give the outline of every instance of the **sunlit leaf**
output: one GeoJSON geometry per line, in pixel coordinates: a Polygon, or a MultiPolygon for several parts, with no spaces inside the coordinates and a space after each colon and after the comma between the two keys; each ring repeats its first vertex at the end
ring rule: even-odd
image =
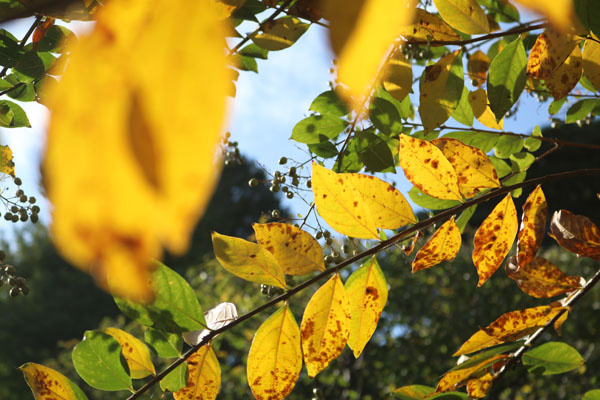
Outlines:
{"type": "Polygon", "coordinates": [[[468,99],[469,95],[469,90],[464,86],[459,103],[457,107],[451,116],[451,117],[462,124],[469,126],[473,125],[474,114],[468,99]]]}
{"type": "Polygon", "coordinates": [[[507,194],[503,200],[497,205],[483,222],[475,234],[474,241],[474,247],[472,257],[478,273],[479,277],[478,287],[482,286],[493,274],[497,270],[508,253],[516,236],[518,228],[518,223],[516,210],[511,195],[507,194]]]}
{"type": "Polygon", "coordinates": [[[302,350],[309,377],[313,378],[333,360],[337,358],[344,348],[350,333],[351,318],[349,301],[344,287],[338,274],[335,274],[322,286],[314,293],[305,309],[301,325],[302,350]]]}
{"type": "Polygon", "coordinates": [[[453,390],[458,387],[465,385],[467,381],[472,375],[489,367],[495,362],[496,362],[507,357],[508,355],[502,354],[481,360],[480,362],[465,368],[454,369],[444,375],[438,383],[436,390],[436,392],[444,392],[453,390]]]}
{"type": "MultiPolygon", "coordinates": [[[[394,156],[390,147],[394,144],[390,143],[388,146],[384,136],[378,136],[374,134],[369,130],[356,132],[352,142],[354,146],[354,150],[358,153],[359,160],[364,163],[366,171],[381,172],[395,172],[395,163],[394,156]]],[[[374,118],[373,112],[370,117],[374,118]]],[[[393,147],[398,148],[397,145],[393,147]]]]}
{"type": "Polygon", "coordinates": [[[334,139],[344,130],[348,123],[344,120],[338,117],[330,115],[313,115],[302,120],[295,125],[292,131],[291,139],[301,143],[310,144],[316,144],[327,140],[328,139],[334,139]]]}
{"type": "Polygon", "coordinates": [[[353,351],[355,358],[359,357],[368,342],[375,331],[382,311],[387,301],[388,293],[387,283],[384,275],[375,257],[373,257],[351,275],[346,282],[345,288],[349,302],[351,319],[350,330],[348,341],[348,345],[353,351]]]}
{"type": "Polygon", "coordinates": [[[408,194],[410,198],[414,203],[423,208],[431,210],[444,210],[455,206],[460,204],[460,202],[456,200],[444,200],[435,198],[424,193],[415,186],[409,190],[408,194]]]}
{"type": "Polygon", "coordinates": [[[176,392],[186,386],[187,382],[187,373],[188,371],[186,362],[183,362],[177,367],[166,375],[160,382],[159,387],[164,391],[176,392]]]}
{"type": "Polygon", "coordinates": [[[540,247],[544,237],[548,207],[545,196],[539,184],[531,193],[524,204],[522,218],[520,228],[518,233],[517,250],[517,260],[519,265],[524,267],[531,262],[536,255],[540,247]]]}
{"type": "Polygon", "coordinates": [[[523,354],[522,359],[523,365],[527,368],[529,372],[544,375],[550,375],[559,374],[571,371],[583,365],[584,360],[577,350],[567,344],[559,342],[548,342],[527,351],[523,354]]]}
{"type": "Polygon", "coordinates": [[[7,100],[0,100],[0,126],[8,128],[31,127],[31,125],[25,112],[22,107],[15,103],[7,100]]]}
{"type": "Polygon", "coordinates": [[[490,32],[488,20],[483,10],[479,5],[476,0],[434,0],[434,4],[444,20],[454,28],[462,32],[469,34],[478,34],[490,32]]]}
{"type": "Polygon", "coordinates": [[[393,97],[399,101],[401,101],[410,93],[413,82],[412,68],[410,63],[399,48],[387,61],[386,65],[384,67],[382,75],[383,86],[393,97]]]}
{"type": "MultiPolygon", "coordinates": [[[[396,135],[402,128],[400,116],[397,110],[391,102],[380,97],[374,97],[371,102],[370,106],[371,110],[370,115],[370,119],[375,127],[382,132],[388,135],[392,134],[396,135]]],[[[412,82],[411,78],[408,79],[412,82]]]]}
{"type": "Polygon", "coordinates": [[[560,28],[565,29],[572,25],[574,13],[572,0],[557,0],[552,2],[551,5],[545,0],[514,0],[517,2],[548,17],[553,24],[560,28]]]}
{"type": "Polygon", "coordinates": [[[266,320],[255,333],[249,352],[247,364],[247,379],[253,394],[255,398],[260,399],[264,398],[283,399],[292,391],[300,374],[302,366],[302,357],[300,335],[300,331],[288,304],[285,304],[266,320]]]}
{"type": "Polygon", "coordinates": [[[506,266],[507,275],[516,282],[520,289],[529,295],[538,298],[547,298],[575,291],[582,287],[582,278],[578,276],[568,276],[560,270],[550,261],[542,257],[536,257],[522,267],[515,263],[515,257],[510,257],[506,266]]]}
{"type": "Polygon", "coordinates": [[[404,386],[395,390],[392,393],[395,398],[402,400],[421,400],[434,393],[435,389],[431,387],[420,385],[410,385],[408,386],[404,386]]]}
{"type": "Polygon", "coordinates": [[[219,392],[221,383],[221,371],[219,362],[213,350],[211,345],[204,345],[197,350],[192,356],[187,359],[188,371],[188,378],[186,386],[182,388],[173,394],[175,400],[187,400],[191,399],[214,400],[219,392]]]}
{"type": "Polygon", "coordinates": [[[498,123],[496,117],[491,109],[489,103],[486,91],[483,89],[478,89],[469,93],[468,100],[474,115],[480,123],[490,128],[498,130],[503,130],[503,117],[498,123]]]}
{"type": "Polygon", "coordinates": [[[146,331],[144,335],[145,340],[154,350],[160,357],[171,358],[179,357],[181,354],[183,342],[181,335],[163,331],[149,327],[146,331]]]}
{"type": "Polygon", "coordinates": [[[441,226],[424,246],[418,252],[415,259],[412,264],[412,273],[432,267],[444,261],[450,261],[454,259],[458,252],[462,243],[460,233],[458,227],[454,221],[454,216],[441,226]]]}
{"type": "Polygon", "coordinates": [[[343,103],[339,98],[336,92],[332,90],[322,93],[314,99],[309,108],[311,110],[319,113],[323,115],[329,115],[337,117],[341,117],[348,114],[348,111],[343,103]]]}
{"type": "Polygon", "coordinates": [[[238,315],[237,308],[234,303],[227,302],[223,302],[207,311],[205,315],[206,323],[206,328],[183,333],[182,335],[183,339],[188,345],[193,346],[197,345],[212,331],[220,329],[237,319],[238,315]]]}
{"type": "Polygon", "coordinates": [[[484,398],[492,387],[493,380],[494,378],[490,372],[487,373],[481,377],[470,379],[467,383],[467,391],[470,397],[477,398],[484,398]]]}
{"type": "Polygon", "coordinates": [[[490,65],[490,60],[488,56],[480,50],[478,50],[469,56],[467,67],[468,75],[472,79],[474,86],[480,86],[487,80],[487,76],[490,65]]]}
{"type": "Polygon", "coordinates": [[[413,23],[402,30],[401,34],[406,40],[439,41],[457,41],[462,38],[443,20],[438,16],[430,13],[420,8],[417,8],[413,23]]]}
{"type": "Polygon", "coordinates": [[[243,6],[246,0],[213,0],[211,1],[216,9],[218,14],[220,18],[226,18],[230,17],[232,13],[243,6]]]}
{"type": "Polygon", "coordinates": [[[484,153],[489,153],[494,147],[498,143],[499,136],[496,134],[484,132],[466,131],[454,131],[456,132],[451,132],[443,136],[443,138],[450,138],[457,139],[467,145],[475,147],[479,149],[484,153]]]}
{"type": "Polygon", "coordinates": [[[589,257],[600,261],[600,231],[596,225],[587,217],[580,215],[575,215],[566,210],[561,210],[554,213],[550,225],[552,233],[550,236],[554,238],[562,247],[580,256],[589,257]]]}
{"type": "MultiPolygon", "coordinates": [[[[505,135],[501,135],[497,140],[494,147],[494,156],[501,158],[508,158],[512,155],[521,151],[524,145],[522,137],[517,136],[505,135]]],[[[503,183],[506,184],[506,182],[503,183]]]]}
{"type": "Polygon", "coordinates": [[[22,372],[27,383],[31,389],[33,395],[36,400],[52,400],[56,399],[67,400],[87,400],[87,397],[80,388],[69,379],[57,371],[46,366],[34,363],[26,363],[19,367],[22,372]]]}
{"type": "Polygon", "coordinates": [[[600,43],[594,40],[589,39],[585,41],[582,55],[583,59],[583,71],[585,75],[596,89],[600,91],[600,43]]]}
{"type": "Polygon", "coordinates": [[[563,63],[563,64],[556,68],[552,74],[546,78],[546,84],[555,100],[566,97],[569,92],[576,86],[580,79],[583,71],[582,66],[582,53],[579,46],[575,46],[570,54],[563,63]]]}
{"type": "Polygon", "coordinates": [[[600,400],[600,389],[593,389],[595,390],[591,390],[585,393],[582,399],[583,400],[600,400]]]}
{"type": "Polygon", "coordinates": [[[0,172],[8,175],[15,176],[14,164],[13,159],[13,155],[12,151],[8,145],[0,145],[0,172]]]}
{"type": "Polygon", "coordinates": [[[213,231],[212,234],[212,239],[215,256],[221,265],[229,272],[243,279],[254,282],[285,288],[286,286],[284,273],[273,254],[258,244],[234,237],[223,235],[213,231]]]}
{"type": "Polygon", "coordinates": [[[548,29],[539,35],[534,46],[530,52],[527,64],[527,74],[536,79],[546,79],[562,64],[572,51],[577,44],[577,40],[571,35],[562,33],[556,30],[548,29]]]}
{"type": "Polygon", "coordinates": [[[251,36],[252,41],[258,46],[269,51],[275,51],[284,49],[291,46],[305,33],[309,26],[309,25],[292,16],[285,16],[280,18],[261,24],[262,33],[257,33],[251,36]]]}
{"type": "Polygon", "coordinates": [[[581,120],[587,117],[592,111],[596,107],[600,104],[600,99],[584,99],[578,101],[569,108],[567,112],[565,122],[568,123],[573,123],[581,120]]]}
{"type": "Polygon", "coordinates": [[[111,327],[104,329],[104,332],[113,337],[120,345],[122,354],[126,361],[129,369],[130,376],[134,379],[139,379],[155,374],[155,368],[152,362],[149,350],[144,343],[129,333],[117,328],[111,327]]]}

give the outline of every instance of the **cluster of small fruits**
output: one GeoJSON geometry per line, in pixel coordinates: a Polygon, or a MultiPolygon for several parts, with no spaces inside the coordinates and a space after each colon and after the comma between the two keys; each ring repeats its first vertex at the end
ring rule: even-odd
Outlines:
{"type": "Polygon", "coordinates": [[[10,221],[14,223],[21,221],[21,222],[25,222],[29,220],[33,223],[38,223],[39,217],[40,207],[36,205],[36,198],[33,196],[28,196],[21,187],[23,181],[16,176],[13,181],[18,188],[16,191],[14,196],[9,198],[2,196],[1,198],[7,210],[3,216],[6,221],[10,221]]]}
{"type": "Polygon", "coordinates": [[[4,286],[6,283],[10,288],[8,292],[10,297],[15,297],[21,294],[24,295],[29,295],[29,289],[24,278],[20,277],[16,274],[16,270],[14,266],[9,264],[5,264],[4,261],[6,256],[4,251],[0,251],[0,287],[4,286]]]}

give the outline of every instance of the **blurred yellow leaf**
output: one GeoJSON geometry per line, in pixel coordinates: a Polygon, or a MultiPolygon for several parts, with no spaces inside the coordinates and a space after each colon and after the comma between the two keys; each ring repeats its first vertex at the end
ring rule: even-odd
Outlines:
{"type": "Polygon", "coordinates": [[[483,89],[478,89],[469,93],[468,99],[474,114],[478,121],[490,128],[498,130],[503,130],[503,118],[497,123],[496,117],[490,107],[487,92],[483,89]]]}
{"type": "Polygon", "coordinates": [[[490,358],[486,358],[474,365],[464,368],[460,368],[454,369],[444,375],[437,385],[436,392],[443,392],[452,391],[458,387],[465,385],[471,376],[480,371],[490,367],[494,362],[509,357],[505,354],[501,354],[490,358]]]}
{"type": "Polygon", "coordinates": [[[240,8],[245,4],[246,0],[213,0],[214,5],[217,11],[217,15],[219,15],[222,19],[230,17],[233,12],[240,8]]]}
{"type": "Polygon", "coordinates": [[[464,33],[471,34],[479,34],[488,33],[490,30],[488,21],[484,11],[479,5],[476,0],[434,0],[434,4],[444,20],[454,28],[464,33]]]}
{"type": "Polygon", "coordinates": [[[490,64],[490,60],[488,56],[480,50],[478,50],[470,55],[467,66],[468,74],[471,79],[472,79],[474,86],[481,86],[487,80],[487,76],[490,64]]]}
{"type": "Polygon", "coordinates": [[[13,154],[11,148],[7,145],[0,145],[0,172],[8,175],[15,176],[14,164],[13,159],[13,154]]]}
{"type": "Polygon", "coordinates": [[[556,240],[560,245],[569,251],[582,256],[600,260],[600,229],[587,217],[580,215],[575,215],[564,209],[554,213],[550,226],[552,232],[550,236],[556,240]]]}
{"type": "Polygon", "coordinates": [[[168,2],[148,2],[144,0],[133,0],[126,2],[110,2],[99,11],[97,22],[92,33],[74,45],[64,76],[47,95],[51,116],[44,166],[44,177],[48,196],[53,205],[52,231],[55,245],[69,261],[94,275],[99,284],[110,289],[113,294],[140,301],[151,301],[153,295],[147,284],[151,271],[150,260],[161,256],[163,244],[176,254],[187,249],[190,234],[207,204],[219,174],[216,152],[225,110],[225,97],[231,80],[225,64],[224,47],[227,29],[217,20],[210,2],[192,2],[174,5],[168,2]]]}
{"type": "Polygon", "coordinates": [[[417,8],[413,24],[410,25],[402,29],[401,34],[406,40],[420,40],[425,41],[429,40],[442,41],[456,41],[462,38],[443,20],[438,16],[430,13],[420,8],[417,8]]]}
{"type": "Polygon", "coordinates": [[[103,331],[113,337],[120,345],[122,350],[122,354],[128,365],[130,376],[134,379],[138,379],[155,374],[155,368],[152,362],[148,347],[141,341],[132,335],[118,328],[109,327],[103,331]]]}
{"type": "Polygon", "coordinates": [[[415,259],[412,264],[412,273],[432,267],[444,261],[450,261],[454,259],[458,253],[462,242],[460,231],[454,220],[454,215],[437,229],[437,230],[426,244],[418,252],[415,259]]]}
{"type": "Polygon", "coordinates": [[[34,363],[26,363],[19,367],[22,372],[27,383],[31,389],[35,400],[53,400],[57,399],[64,400],[80,400],[86,397],[77,386],[66,377],[57,371],[43,365],[34,363]]]}
{"type": "Polygon", "coordinates": [[[339,356],[344,348],[349,336],[351,322],[350,307],[345,289],[338,274],[335,274],[322,286],[314,293],[305,309],[301,325],[302,350],[309,377],[313,378],[333,360],[339,356]]]}
{"type": "Polygon", "coordinates": [[[574,17],[573,0],[556,0],[551,2],[551,3],[546,0],[513,0],[548,17],[549,19],[555,26],[564,30],[572,26],[574,17]]]}
{"type": "Polygon", "coordinates": [[[493,380],[494,378],[490,372],[486,372],[484,376],[474,379],[470,379],[467,383],[467,392],[470,397],[477,398],[484,398],[492,387],[493,380]]]}
{"type": "Polygon", "coordinates": [[[251,242],[235,237],[223,235],[213,231],[212,234],[212,240],[215,256],[221,265],[229,272],[243,279],[250,281],[279,287],[286,288],[285,277],[283,270],[273,255],[259,244],[251,242]]]}
{"type": "Polygon", "coordinates": [[[597,42],[597,37],[593,36],[594,40],[587,39],[584,44],[583,53],[583,70],[585,75],[597,90],[600,90],[600,43],[597,42]]]}
{"type": "Polygon", "coordinates": [[[402,101],[410,92],[413,83],[412,68],[410,63],[399,48],[387,61],[382,74],[383,86],[391,95],[399,101],[402,101]]]}
{"type": "Polygon", "coordinates": [[[382,311],[387,301],[388,293],[387,283],[383,273],[375,257],[373,257],[351,275],[346,282],[345,288],[349,302],[351,319],[350,330],[348,341],[348,345],[353,351],[355,358],[359,357],[375,330],[382,311]]]}
{"type": "Polygon", "coordinates": [[[249,353],[247,363],[247,379],[254,397],[258,399],[283,399],[292,391],[300,374],[302,366],[302,357],[300,339],[300,331],[288,304],[284,304],[260,326],[255,335],[249,353]]]}
{"type": "Polygon", "coordinates": [[[533,47],[530,52],[527,65],[527,74],[536,79],[547,79],[565,60],[573,50],[577,43],[577,38],[570,34],[566,34],[552,29],[546,29],[543,33],[539,35],[533,47]]]}
{"type": "Polygon", "coordinates": [[[522,291],[533,297],[540,298],[545,298],[552,297],[578,290],[582,287],[582,278],[578,276],[569,276],[564,273],[548,260],[542,257],[536,257],[527,264],[520,266],[516,263],[515,257],[510,257],[506,266],[506,271],[509,278],[515,281],[522,291]]]}
{"type": "Polygon", "coordinates": [[[504,342],[499,339],[493,337],[488,334],[483,330],[479,330],[469,338],[469,340],[462,345],[452,356],[457,356],[461,355],[468,354],[490,347],[491,347],[504,342]]]}
{"type": "Polygon", "coordinates": [[[261,48],[271,51],[281,50],[291,46],[305,33],[309,26],[309,24],[301,22],[299,19],[291,16],[284,16],[273,21],[269,21],[261,25],[262,33],[258,33],[251,36],[252,41],[261,48]]]}
{"type": "Polygon", "coordinates": [[[518,265],[525,267],[534,259],[540,247],[544,237],[548,207],[545,196],[539,184],[528,197],[523,206],[522,220],[518,234],[517,247],[517,256],[518,265]]]}
{"type": "Polygon", "coordinates": [[[286,274],[295,275],[304,275],[316,271],[321,271],[325,270],[323,252],[321,247],[311,234],[289,224],[277,223],[259,224],[255,223],[253,226],[258,244],[271,253],[286,274]]]}
{"type": "Polygon", "coordinates": [[[579,46],[575,46],[570,54],[567,58],[550,76],[546,78],[546,84],[555,100],[557,100],[567,96],[568,93],[576,86],[580,79],[583,71],[582,64],[582,53],[579,46]]]}
{"type": "Polygon", "coordinates": [[[187,359],[188,371],[188,378],[186,386],[173,394],[175,400],[187,400],[191,399],[206,400],[215,400],[219,391],[221,383],[221,371],[219,362],[210,344],[203,346],[187,359]]]}
{"type": "Polygon", "coordinates": [[[466,198],[472,197],[478,193],[480,189],[500,187],[500,183],[498,179],[496,170],[487,155],[477,148],[467,145],[456,139],[446,138],[439,138],[430,142],[442,151],[443,155],[448,159],[456,172],[459,186],[461,194],[466,198]]]}
{"type": "Polygon", "coordinates": [[[430,196],[441,199],[452,200],[462,200],[458,183],[457,175],[450,162],[436,146],[429,142],[403,134],[401,134],[399,156],[400,164],[407,179],[422,191],[430,196]]]}
{"type": "Polygon", "coordinates": [[[478,287],[482,286],[493,274],[501,264],[508,253],[514,241],[518,228],[518,223],[516,210],[510,192],[492,211],[477,230],[474,239],[474,247],[472,257],[478,273],[479,277],[478,287]]]}

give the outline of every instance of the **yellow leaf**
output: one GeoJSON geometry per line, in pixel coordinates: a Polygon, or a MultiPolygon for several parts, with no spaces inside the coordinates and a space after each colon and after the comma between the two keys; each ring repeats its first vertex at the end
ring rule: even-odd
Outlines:
{"type": "Polygon", "coordinates": [[[462,368],[454,369],[443,376],[441,380],[440,380],[436,389],[436,393],[441,392],[452,391],[456,388],[462,386],[467,383],[467,380],[474,374],[491,366],[495,361],[507,358],[507,354],[501,354],[490,358],[486,358],[472,366],[462,368]]]}
{"type": "Polygon", "coordinates": [[[347,341],[350,331],[351,318],[349,302],[344,287],[338,274],[336,274],[314,293],[306,307],[301,324],[302,350],[309,377],[313,378],[331,362],[340,355],[347,341]]]}
{"type": "Polygon", "coordinates": [[[31,389],[35,400],[73,400],[82,399],[77,395],[83,394],[79,388],[65,376],[55,370],[40,364],[32,363],[26,363],[19,367],[22,372],[27,383],[31,389]]]}
{"type": "Polygon", "coordinates": [[[550,236],[556,240],[560,246],[580,256],[589,257],[600,261],[600,229],[587,217],[580,215],[575,215],[564,209],[554,213],[550,226],[552,232],[550,236]]]}
{"type": "Polygon", "coordinates": [[[490,372],[488,372],[481,377],[474,379],[470,379],[467,383],[467,391],[470,397],[479,398],[484,398],[487,394],[491,388],[494,378],[490,372]]]}
{"type": "Polygon", "coordinates": [[[219,391],[221,383],[221,371],[219,362],[210,344],[203,346],[199,349],[187,360],[188,370],[188,378],[186,386],[173,394],[175,400],[215,400],[219,391]]]}
{"type": "Polygon", "coordinates": [[[273,255],[259,244],[253,243],[239,238],[223,235],[213,231],[212,234],[212,241],[215,255],[220,264],[229,272],[241,278],[252,282],[256,282],[279,287],[286,288],[285,278],[283,270],[273,255]]]}
{"type": "Polygon", "coordinates": [[[400,139],[399,161],[402,168],[407,179],[422,191],[430,196],[441,199],[452,200],[462,200],[458,183],[457,175],[450,162],[444,156],[441,150],[431,143],[426,141],[401,134],[400,139]]]}
{"type": "Polygon", "coordinates": [[[493,274],[498,268],[508,253],[512,245],[517,233],[518,225],[517,214],[510,192],[492,211],[475,233],[474,242],[474,247],[472,257],[478,273],[479,277],[478,287],[482,286],[493,274]]]}
{"type": "Polygon", "coordinates": [[[499,130],[503,130],[503,118],[497,123],[496,117],[489,105],[487,93],[484,89],[478,89],[469,93],[468,99],[474,114],[478,121],[490,128],[499,130]]]}
{"type": "Polygon", "coordinates": [[[430,130],[435,128],[445,122],[452,114],[458,105],[464,85],[462,63],[462,53],[458,50],[443,57],[434,64],[427,67],[420,85],[420,98],[419,113],[425,129],[430,130]]]}
{"type": "Polygon", "coordinates": [[[504,342],[489,335],[483,330],[480,330],[470,337],[468,341],[463,344],[452,356],[458,356],[468,354],[490,347],[491,347],[504,342]]]}
{"type": "Polygon", "coordinates": [[[525,267],[534,259],[540,247],[544,237],[548,207],[545,196],[539,184],[529,196],[523,206],[522,220],[518,234],[517,249],[517,255],[518,265],[525,267]]]}
{"type": "Polygon", "coordinates": [[[55,245],[69,261],[94,275],[98,283],[106,288],[110,279],[112,294],[140,301],[151,301],[153,295],[147,284],[151,270],[150,260],[161,256],[163,244],[175,253],[181,253],[187,248],[190,235],[206,206],[218,178],[219,170],[216,153],[225,110],[225,98],[231,81],[224,55],[224,38],[228,31],[216,17],[212,5],[205,1],[174,5],[169,2],[150,2],[143,0],[110,2],[98,12],[98,20],[91,34],[73,45],[67,68],[60,82],[49,91],[47,100],[51,115],[44,166],[44,178],[49,198],[53,205],[52,232],[55,245]]]}
{"type": "Polygon", "coordinates": [[[373,238],[378,239],[377,227],[385,229],[396,229],[409,223],[415,223],[416,219],[409,204],[399,191],[389,184],[375,177],[362,174],[339,174],[313,163],[312,184],[316,206],[319,213],[332,228],[339,232],[349,236],[368,239],[373,238]]]}
{"type": "Polygon", "coordinates": [[[402,101],[410,92],[412,85],[412,68],[410,63],[399,48],[387,61],[382,74],[383,86],[391,95],[399,101],[402,101]]]}
{"type": "Polygon", "coordinates": [[[375,330],[382,311],[387,301],[388,293],[387,283],[375,257],[373,257],[351,275],[346,282],[345,288],[349,302],[351,319],[350,332],[347,344],[353,351],[355,358],[359,357],[375,330]]]}
{"type": "Polygon", "coordinates": [[[444,20],[454,28],[464,33],[471,34],[481,34],[490,32],[488,21],[484,11],[479,5],[476,0],[434,0],[434,4],[444,20]]]}
{"type": "Polygon", "coordinates": [[[230,17],[233,12],[240,8],[245,4],[246,0],[213,0],[214,5],[217,11],[217,15],[219,15],[222,19],[230,17]]]}
{"type": "Polygon", "coordinates": [[[13,157],[12,151],[8,145],[0,145],[0,172],[8,175],[15,176],[13,157]]]}
{"type": "Polygon", "coordinates": [[[572,26],[574,17],[573,0],[555,0],[550,3],[546,0],[513,0],[540,13],[548,17],[549,19],[555,26],[564,30],[572,26]]]}
{"type": "Polygon", "coordinates": [[[401,34],[406,40],[420,40],[425,41],[429,40],[442,41],[454,41],[461,40],[461,37],[444,21],[441,18],[422,9],[417,8],[414,23],[402,29],[401,34]]]}
{"type": "Polygon", "coordinates": [[[263,24],[261,26],[262,33],[258,33],[251,36],[252,41],[261,48],[271,51],[281,50],[291,46],[305,33],[309,26],[309,25],[292,16],[285,16],[263,24]]]}
{"type": "Polygon", "coordinates": [[[291,225],[281,223],[255,224],[252,225],[255,232],[257,242],[274,256],[276,260],[286,274],[295,275],[304,275],[316,271],[325,271],[323,250],[318,242],[309,233],[291,225]]]}
{"type": "Polygon", "coordinates": [[[477,148],[467,145],[456,139],[446,138],[439,138],[430,142],[438,147],[449,161],[456,172],[458,178],[458,182],[461,194],[466,198],[472,197],[478,193],[480,189],[500,187],[500,183],[498,179],[496,170],[487,155],[477,148]]]}
{"type": "Polygon", "coordinates": [[[458,252],[462,243],[460,231],[454,220],[454,216],[444,223],[434,234],[431,238],[418,252],[415,259],[412,264],[412,273],[432,267],[444,261],[450,261],[454,259],[458,252]]]}
{"type": "Polygon", "coordinates": [[[374,83],[378,80],[378,73],[395,39],[400,35],[402,28],[410,23],[414,14],[415,6],[413,0],[326,0],[324,6],[324,15],[330,22],[330,38],[333,49],[339,58],[338,65],[338,79],[348,90],[341,90],[340,93],[356,112],[362,113],[361,106],[369,96],[374,83]]]}
{"type": "Polygon", "coordinates": [[[577,38],[572,35],[563,33],[556,30],[548,29],[539,35],[533,47],[530,52],[527,67],[527,74],[536,79],[547,79],[565,60],[573,50],[577,43],[577,38]]]}
{"type": "Polygon", "coordinates": [[[515,281],[522,291],[533,297],[540,298],[548,298],[575,291],[582,287],[582,278],[578,276],[569,276],[565,274],[550,261],[542,257],[536,257],[526,265],[520,266],[516,263],[515,257],[510,257],[506,266],[506,271],[509,278],[515,281]]]}
{"type": "Polygon", "coordinates": [[[474,86],[481,86],[487,80],[487,76],[490,64],[490,60],[488,56],[480,50],[477,50],[476,52],[470,55],[467,66],[468,74],[471,79],[472,79],[474,86]]]}
{"type": "Polygon", "coordinates": [[[118,342],[121,347],[123,356],[128,364],[130,376],[134,379],[140,379],[155,374],[155,368],[152,362],[148,347],[141,341],[127,332],[117,328],[109,327],[104,330],[104,332],[110,335],[118,342]]]}
{"type": "Polygon", "coordinates": [[[258,399],[283,399],[292,391],[300,374],[302,366],[302,357],[300,339],[300,331],[288,304],[285,304],[264,322],[259,328],[255,335],[249,352],[247,364],[247,379],[254,397],[258,399]]]}
{"type": "MultiPolygon", "coordinates": [[[[600,45],[597,41],[589,39],[585,41],[583,52],[583,70],[585,75],[596,89],[600,91],[600,45]]],[[[593,38],[597,40],[597,37],[593,36],[593,38]]]]}
{"type": "Polygon", "coordinates": [[[575,46],[572,51],[563,64],[558,67],[546,80],[546,84],[555,100],[557,100],[567,96],[568,93],[576,86],[580,79],[583,71],[582,66],[582,53],[579,46],[575,46]]]}

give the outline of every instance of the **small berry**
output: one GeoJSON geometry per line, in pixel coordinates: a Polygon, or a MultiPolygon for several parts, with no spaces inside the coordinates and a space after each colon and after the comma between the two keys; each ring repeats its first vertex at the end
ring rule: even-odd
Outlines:
{"type": "Polygon", "coordinates": [[[329,238],[326,238],[326,243],[327,245],[331,245],[333,243],[333,239],[331,237],[327,237],[329,238]]]}
{"type": "Polygon", "coordinates": [[[19,289],[23,295],[27,296],[28,295],[30,290],[29,289],[27,286],[23,286],[19,288],[19,289]]]}
{"type": "Polygon", "coordinates": [[[14,287],[10,289],[9,294],[11,297],[15,297],[19,295],[20,289],[16,287],[14,287]]]}
{"type": "Polygon", "coordinates": [[[19,216],[15,214],[13,215],[12,216],[11,222],[12,221],[14,223],[18,222],[19,220],[19,216]]]}
{"type": "Polygon", "coordinates": [[[13,213],[17,213],[19,211],[19,207],[18,207],[14,205],[12,206],[11,207],[11,212],[13,213]]]}
{"type": "Polygon", "coordinates": [[[323,237],[323,233],[320,231],[316,233],[315,238],[318,240],[322,238],[323,237]]]}
{"type": "Polygon", "coordinates": [[[280,191],[280,186],[277,184],[273,184],[270,188],[269,190],[273,193],[276,193],[280,191]]]}
{"type": "Polygon", "coordinates": [[[22,213],[24,214],[21,214],[20,219],[22,222],[26,222],[28,219],[28,215],[26,213],[22,213]]]}
{"type": "Polygon", "coordinates": [[[328,230],[326,230],[323,232],[323,236],[327,239],[330,238],[331,234],[328,230]]]}
{"type": "Polygon", "coordinates": [[[259,182],[258,179],[254,178],[251,178],[248,182],[249,187],[253,188],[258,186],[259,182]]]}
{"type": "Polygon", "coordinates": [[[288,199],[292,199],[294,197],[294,193],[292,192],[288,192],[287,191],[286,196],[288,199]]]}
{"type": "Polygon", "coordinates": [[[30,196],[29,199],[29,203],[31,204],[35,204],[36,202],[36,198],[32,196],[30,196]]]}
{"type": "Polygon", "coordinates": [[[32,207],[31,210],[32,212],[37,214],[37,212],[38,214],[40,210],[39,206],[36,205],[32,207]]]}
{"type": "Polygon", "coordinates": [[[19,199],[20,202],[24,203],[28,201],[28,197],[25,195],[21,195],[19,199]]]}
{"type": "Polygon", "coordinates": [[[17,286],[19,281],[18,280],[17,278],[13,276],[9,276],[7,280],[7,283],[11,286],[17,286]]]}
{"type": "Polygon", "coordinates": [[[292,181],[292,185],[297,186],[299,185],[299,179],[295,177],[294,177],[292,181]]]}
{"type": "Polygon", "coordinates": [[[281,176],[279,179],[280,184],[281,183],[285,183],[286,181],[286,180],[285,176],[281,176]]]}
{"type": "Polygon", "coordinates": [[[342,251],[347,254],[350,253],[351,249],[350,251],[350,246],[349,246],[346,244],[345,243],[342,247],[342,251]]]}
{"type": "Polygon", "coordinates": [[[281,157],[279,160],[279,164],[281,165],[285,165],[287,163],[288,159],[285,157],[281,157]]]}
{"type": "Polygon", "coordinates": [[[16,271],[15,267],[9,264],[8,264],[4,266],[4,271],[7,275],[14,276],[16,272],[16,271]]]}
{"type": "Polygon", "coordinates": [[[274,177],[277,178],[281,177],[281,172],[279,171],[275,171],[274,173],[274,177]]]}
{"type": "Polygon", "coordinates": [[[290,167],[289,171],[289,175],[293,177],[294,176],[296,175],[296,167],[290,167]]]}
{"type": "Polygon", "coordinates": [[[281,188],[281,191],[285,193],[287,193],[289,190],[290,189],[286,186],[285,186],[281,188]]]}
{"type": "Polygon", "coordinates": [[[311,180],[309,180],[306,182],[306,186],[309,188],[313,187],[312,186],[312,184],[311,180]]]}
{"type": "Polygon", "coordinates": [[[36,214],[32,214],[30,218],[32,223],[37,223],[39,219],[38,215],[36,214]]]}
{"type": "Polygon", "coordinates": [[[261,284],[260,287],[261,293],[264,295],[268,295],[269,293],[269,286],[264,284],[261,284]]]}
{"type": "Polygon", "coordinates": [[[324,262],[327,264],[329,264],[333,262],[333,257],[330,255],[328,255],[324,257],[324,262]]]}
{"type": "Polygon", "coordinates": [[[23,195],[24,193],[25,192],[21,189],[18,189],[16,192],[16,196],[19,197],[23,195]]]}
{"type": "Polygon", "coordinates": [[[18,177],[14,178],[14,181],[15,185],[20,186],[22,184],[22,180],[18,177]]]}
{"type": "Polygon", "coordinates": [[[273,210],[271,214],[272,218],[276,219],[280,218],[280,211],[278,210],[273,210]]]}
{"type": "Polygon", "coordinates": [[[12,220],[12,214],[9,212],[7,212],[6,214],[5,212],[4,219],[8,221],[12,220]]]}
{"type": "Polygon", "coordinates": [[[296,223],[292,225],[295,226],[293,227],[300,228],[300,225],[296,223]]]}

